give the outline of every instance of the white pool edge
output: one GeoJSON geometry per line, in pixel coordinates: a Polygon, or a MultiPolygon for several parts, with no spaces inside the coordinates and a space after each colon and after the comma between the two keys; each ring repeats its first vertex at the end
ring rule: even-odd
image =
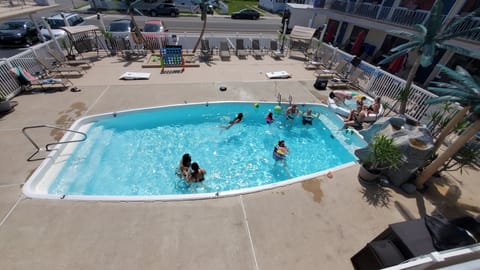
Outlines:
{"type": "MultiPolygon", "coordinates": [[[[348,167],[352,166],[358,162],[354,161],[311,174],[261,186],[222,192],[191,194],[159,195],[126,196],[92,195],[61,195],[39,194],[35,185],[40,181],[51,168],[52,164],[65,149],[69,143],[58,144],[28,179],[22,188],[24,195],[30,198],[41,199],[63,200],[82,201],[179,201],[209,199],[239,195],[258,192],[288,185],[300,182],[324,175],[348,167]]],[[[162,106],[140,108],[100,114],[85,116],[75,121],[68,129],[77,131],[83,126],[104,119],[118,116],[120,114],[132,112],[152,110],[160,108],[179,106],[211,104],[236,103],[257,103],[256,101],[216,101],[214,102],[203,102],[183,104],[174,104],[162,106]]],[[[71,140],[77,133],[67,131],[59,142],[65,142],[71,140]]],[[[308,105],[329,107],[321,103],[303,103],[300,105],[308,105]]],[[[259,103],[277,103],[273,101],[258,101],[259,103]]],[[[289,105],[283,103],[281,105],[289,105]]]]}

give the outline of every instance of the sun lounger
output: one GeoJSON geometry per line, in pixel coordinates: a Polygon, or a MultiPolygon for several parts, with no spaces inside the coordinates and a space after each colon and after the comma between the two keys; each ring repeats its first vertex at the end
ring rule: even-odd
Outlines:
{"type": "Polygon", "coordinates": [[[66,88],[69,84],[74,85],[67,79],[61,78],[47,77],[41,78],[34,76],[24,68],[18,66],[10,69],[10,73],[16,78],[19,84],[22,88],[23,91],[32,90],[33,87],[38,86],[43,89],[50,88],[57,88],[59,87],[66,88]]]}
{"type": "Polygon", "coordinates": [[[291,76],[288,72],[284,71],[276,71],[272,72],[267,72],[265,73],[267,78],[270,79],[287,79],[291,77],[291,76]]]}
{"type": "Polygon", "coordinates": [[[40,56],[37,56],[36,59],[38,63],[42,66],[47,73],[56,73],[62,76],[63,75],[70,73],[77,73],[82,76],[84,72],[83,68],[75,66],[69,66],[63,65],[60,63],[50,63],[44,58],[40,56]]]}
{"type": "Polygon", "coordinates": [[[252,42],[252,55],[257,59],[261,59],[263,56],[263,52],[261,48],[260,47],[260,41],[257,39],[253,39],[252,42]]]}
{"type": "Polygon", "coordinates": [[[60,52],[56,50],[48,48],[48,53],[54,58],[57,63],[71,66],[75,66],[86,65],[91,66],[91,61],[86,59],[72,60],[67,60],[64,55],[60,52]]]}
{"type": "Polygon", "coordinates": [[[236,54],[238,58],[245,59],[247,57],[248,53],[244,45],[244,40],[242,39],[236,39],[236,54]]]}
{"type": "Polygon", "coordinates": [[[273,58],[278,60],[285,56],[283,54],[279,49],[278,46],[278,42],[275,40],[271,40],[270,43],[270,54],[272,57],[273,58]]]}
{"type": "Polygon", "coordinates": [[[202,39],[201,42],[201,53],[200,57],[205,61],[210,61],[213,55],[213,51],[209,44],[209,40],[205,39],[206,40],[202,39]]]}
{"type": "Polygon", "coordinates": [[[230,50],[228,43],[226,41],[222,41],[221,43],[220,41],[219,57],[220,55],[221,60],[230,60],[230,55],[231,57],[230,50]]]}

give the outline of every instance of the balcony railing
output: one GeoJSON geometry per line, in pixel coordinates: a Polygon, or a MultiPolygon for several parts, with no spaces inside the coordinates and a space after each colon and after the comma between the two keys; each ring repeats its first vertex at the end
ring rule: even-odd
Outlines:
{"type": "MultiPolygon", "coordinates": [[[[330,9],[346,13],[353,14],[363,17],[404,26],[412,27],[416,24],[426,24],[430,14],[430,11],[417,9],[415,10],[403,7],[397,7],[395,8],[383,6],[379,4],[365,3],[358,3],[342,0],[338,0],[331,3],[330,9]]],[[[480,26],[480,17],[476,17],[455,28],[455,31],[459,31],[475,27],[480,26]]],[[[480,33],[472,34],[462,37],[469,40],[480,41],[480,33]]]]}
{"type": "MultiPolygon", "coordinates": [[[[475,17],[470,20],[468,20],[461,24],[453,28],[451,32],[454,33],[458,32],[463,31],[477,27],[480,27],[480,17],[475,17]]],[[[478,31],[477,33],[473,33],[465,36],[460,37],[462,38],[470,40],[480,41],[480,34],[478,31]]],[[[461,17],[457,15],[453,21],[452,20],[452,24],[455,20],[461,17]]]]}

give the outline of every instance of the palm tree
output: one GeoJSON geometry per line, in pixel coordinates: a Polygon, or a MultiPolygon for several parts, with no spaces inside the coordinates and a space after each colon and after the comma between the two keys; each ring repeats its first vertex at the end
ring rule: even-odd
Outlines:
{"type": "Polygon", "coordinates": [[[444,72],[454,80],[448,83],[434,82],[435,87],[430,87],[429,90],[440,95],[439,97],[433,98],[426,101],[428,103],[456,102],[465,107],[456,114],[442,131],[437,140],[436,144],[441,144],[443,140],[446,136],[457,123],[463,119],[467,112],[471,111],[473,120],[469,127],[462,133],[458,137],[447,149],[428,165],[416,179],[417,188],[422,188],[424,183],[447,161],[469,141],[480,129],[480,82],[471,76],[466,70],[457,65],[456,71],[442,65],[437,65],[443,73],[444,72]]]}
{"type": "MultiPolygon", "coordinates": [[[[457,46],[445,44],[445,41],[458,37],[474,33],[480,32],[480,27],[476,27],[466,30],[457,31],[458,26],[471,19],[480,13],[480,10],[478,9],[468,15],[457,20],[453,23],[442,29],[442,20],[443,0],[437,0],[431,9],[431,13],[426,26],[417,23],[414,27],[420,33],[413,33],[405,31],[395,30],[386,31],[389,33],[407,37],[413,39],[408,42],[391,49],[392,55],[379,62],[379,65],[385,64],[402,55],[412,52],[414,55],[415,61],[407,77],[405,88],[407,98],[411,91],[411,87],[415,76],[420,65],[423,67],[427,67],[431,65],[437,48],[454,50],[452,51],[469,56],[475,55],[475,53],[457,46]]],[[[407,99],[400,99],[401,103],[399,113],[404,114],[406,110],[407,99]]]]}
{"type": "Polygon", "coordinates": [[[207,0],[202,0],[201,5],[200,3],[201,11],[201,19],[203,22],[203,24],[201,32],[197,41],[193,49],[192,53],[195,53],[201,40],[202,39],[206,28],[207,20],[207,16],[208,4],[207,0]]]}

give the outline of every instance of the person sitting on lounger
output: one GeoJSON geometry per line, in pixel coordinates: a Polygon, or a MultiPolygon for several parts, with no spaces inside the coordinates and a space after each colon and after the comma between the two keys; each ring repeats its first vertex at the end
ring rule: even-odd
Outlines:
{"type": "Polygon", "coordinates": [[[344,119],[344,124],[343,128],[347,128],[349,126],[356,128],[361,128],[365,119],[368,115],[368,106],[363,104],[362,109],[360,112],[352,111],[349,117],[345,121],[344,119]]]}
{"type": "Polygon", "coordinates": [[[378,114],[381,106],[381,98],[382,97],[378,96],[374,98],[374,103],[369,106],[368,109],[369,113],[374,114],[378,114]]]}

